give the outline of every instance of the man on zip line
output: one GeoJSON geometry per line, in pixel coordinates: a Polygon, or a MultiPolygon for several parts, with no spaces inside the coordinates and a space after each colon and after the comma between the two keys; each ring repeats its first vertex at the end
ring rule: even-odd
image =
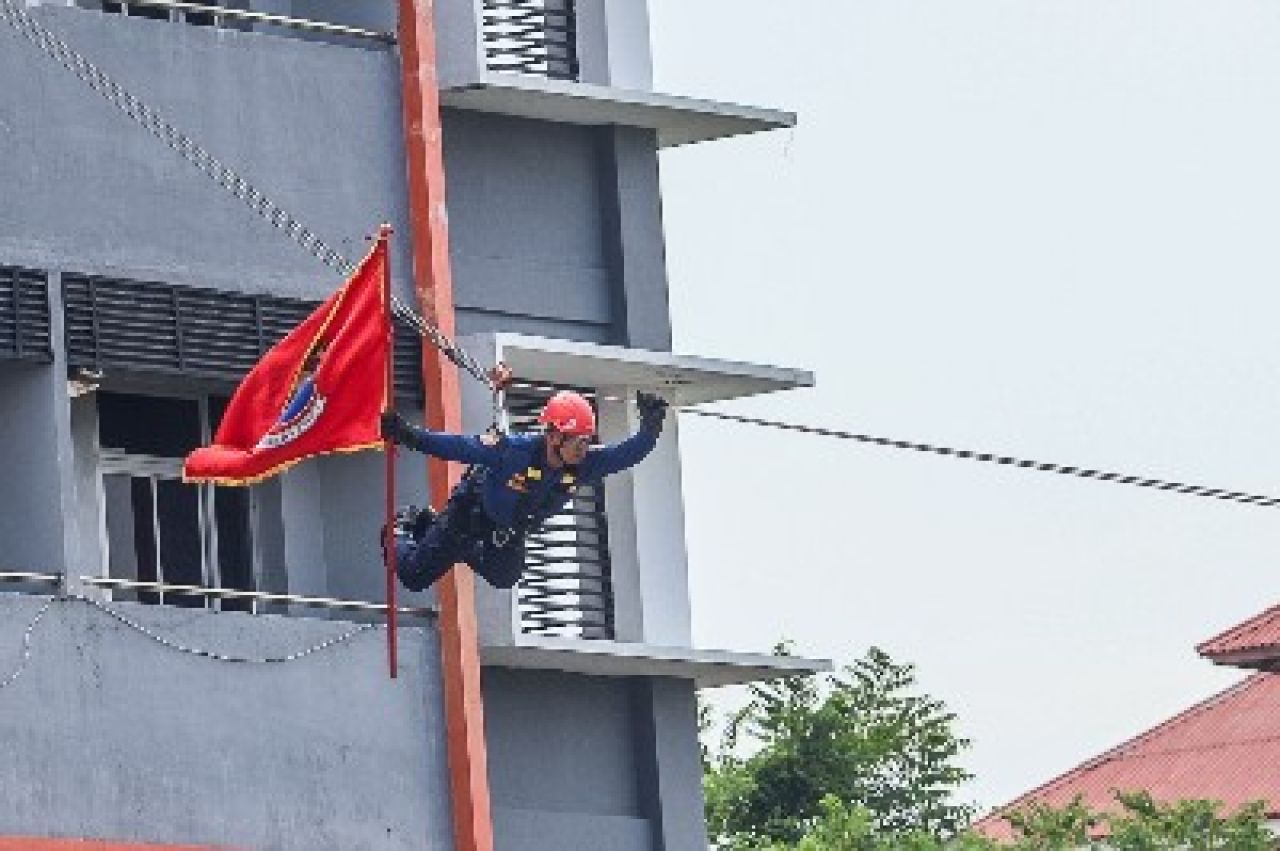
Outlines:
{"type": "MultiPolygon", "coordinates": [[[[653,394],[641,392],[636,395],[641,421],[639,432],[614,445],[591,446],[596,430],[595,413],[586,398],[572,391],[559,391],[548,400],[538,417],[541,432],[465,436],[427,430],[410,425],[395,411],[383,415],[382,434],[385,439],[437,458],[472,465],[438,516],[430,508],[405,510],[396,515],[394,535],[399,579],[411,591],[421,591],[440,579],[455,563],[466,562],[493,587],[510,589],[518,582],[525,566],[525,536],[562,509],[580,486],[599,485],[604,477],[635,466],[653,450],[664,423],[668,402],[653,394]]],[[[511,381],[511,370],[500,363],[490,375],[495,387],[503,387],[511,381]]]]}

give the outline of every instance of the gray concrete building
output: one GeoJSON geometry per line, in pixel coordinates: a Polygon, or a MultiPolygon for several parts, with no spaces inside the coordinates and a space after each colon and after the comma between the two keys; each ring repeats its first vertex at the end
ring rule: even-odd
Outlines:
{"type": "MultiPolygon", "coordinates": [[[[376,537],[383,515],[383,457],[373,452],[313,459],[251,489],[183,485],[181,458],[210,439],[234,387],[256,360],[341,280],[83,80],[57,45],[32,35],[32,20],[352,258],[381,221],[411,235],[398,15],[412,0],[227,0],[219,5],[161,0],[0,0],[0,565],[0,838],[64,839],[250,849],[429,849],[466,851],[454,832],[440,637],[432,592],[401,597],[399,676],[387,677],[384,576],[376,537]]],[[[518,425],[553,385],[596,392],[604,441],[635,430],[634,391],[656,390],[680,406],[809,385],[808,372],[672,353],[659,188],[659,150],[790,125],[790,114],[653,91],[645,0],[436,0],[433,7],[453,288],[459,342],[482,364],[505,360],[528,385],[507,400],[518,425]]],[[[476,606],[493,848],[664,851],[705,848],[695,709],[696,689],[821,668],[825,663],[693,647],[680,486],[679,422],[673,416],[651,458],[579,500],[534,537],[526,580],[509,592],[476,583],[476,606]]],[[[401,410],[420,418],[424,401],[418,337],[400,328],[395,369],[401,410]]],[[[401,502],[425,503],[429,495],[422,457],[400,455],[401,502]]],[[[488,426],[490,396],[463,375],[460,405],[467,430],[488,426]]],[[[394,239],[394,289],[414,303],[410,238],[394,239]]]]}

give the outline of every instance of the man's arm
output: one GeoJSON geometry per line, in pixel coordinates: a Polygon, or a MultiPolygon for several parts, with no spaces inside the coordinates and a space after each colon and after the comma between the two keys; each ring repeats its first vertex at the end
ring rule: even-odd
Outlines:
{"type": "Polygon", "coordinates": [[[501,457],[500,441],[486,436],[457,435],[433,431],[416,427],[408,423],[396,412],[384,414],[382,421],[382,436],[386,439],[428,455],[450,461],[491,466],[497,463],[501,457]]]}
{"type": "Polygon", "coordinates": [[[641,418],[641,426],[639,431],[619,443],[591,449],[583,466],[583,477],[590,479],[603,478],[636,465],[654,449],[664,423],[667,407],[666,401],[655,395],[646,393],[637,393],[637,402],[641,418]]]}

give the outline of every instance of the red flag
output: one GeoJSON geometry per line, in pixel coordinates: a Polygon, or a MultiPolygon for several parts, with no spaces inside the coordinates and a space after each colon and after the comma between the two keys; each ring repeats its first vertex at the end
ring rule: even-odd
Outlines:
{"type": "Polygon", "coordinates": [[[242,486],[266,479],[303,460],[324,454],[382,447],[378,419],[389,403],[390,322],[387,305],[387,239],[382,237],[348,281],[260,360],[238,387],[227,408],[211,446],[199,448],[186,457],[183,480],[242,486]]]}

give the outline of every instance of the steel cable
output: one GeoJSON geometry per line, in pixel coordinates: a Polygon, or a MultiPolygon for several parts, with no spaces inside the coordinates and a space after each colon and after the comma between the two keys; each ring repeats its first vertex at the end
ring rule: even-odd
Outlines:
{"type": "Polygon", "coordinates": [[[1044,462],[985,452],[963,449],[832,429],[794,424],[695,408],[682,408],[682,412],[710,418],[853,441],[866,444],[951,457],[1099,481],[1260,506],[1275,507],[1280,504],[1280,498],[1224,489],[1049,462],[1044,462]]]}
{"type": "MultiPolygon", "coordinates": [[[[988,463],[1093,480],[1265,507],[1280,507],[1280,497],[1269,496],[1070,465],[1039,461],[998,454],[827,428],[797,424],[727,413],[689,406],[676,408],[680,412],[715,419],[852,441],[870,445],[988,463]]],[[[550,393],[564,388],[554,386],[515,381],[511,386],[540,393],[550,393]]],[[[588,393],[582,394],[601,401],[634,404],[631,400],[605,394],[588,393]]]]}
{"type": "Polygon", "coordinates": [[[375,628],[375,624],[360,624],[334,636],[291,653],[277,656],[252,657],[220,652],[186,645],[165,637],[101,602],[84,596],[74,594],[47,598],[23,631],[21,656],[15,669],[0,681],[0,692],[15,683],[27,669],[33,650],[32,637],[36,628],[55,602],[80,602],[97,610],[119,623],[170,650],[220,662],[254,665],[282,664],[297,661],[324,650],[348,642],[357,635],[375,628]]]}

